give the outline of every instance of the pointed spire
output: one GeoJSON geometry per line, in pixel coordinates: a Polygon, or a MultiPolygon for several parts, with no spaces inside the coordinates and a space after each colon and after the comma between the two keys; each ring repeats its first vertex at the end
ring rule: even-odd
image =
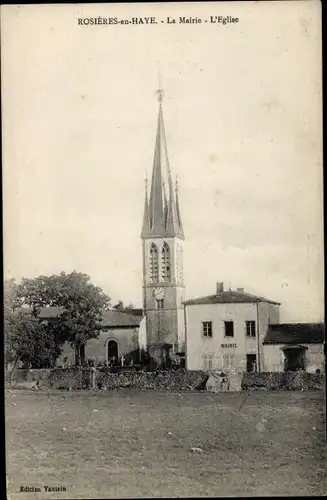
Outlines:
{"type": "Polygon", "coordinates": [[[175,189],[176,193],[176,207],[177,215],[180,231],[182,236],[184,236],[184,234],[182,222],[180,212],[179,204],[178,187],[178,180],[176,175],[176,185],[175,189]]]}
{"type": "Polygon", "coordinates": [[[177,209],[169,164],[163,117],[162,106],[164,91],[160,88],[156,91],[158,98],[159,108],[156,141],[155,146],[150,194],[150,199],[148,204],[146,191],[146,204],[144,212],[144,219],[141,237],[149,237],[153,236],[162,237],[172,237],[176,236],[183,238],[183,231],[180,224],[179,208],[177,209]],[[168,183],[168,198],[165,190],[164,179],[166,176],[168,183]],[[147,232],[147,223],[149,228],[147,232]]]}
{"type": "Polygon", "coordinates": [[[154,156],[150,198],[149,213],[150,211],[150,226],[152,231],[156,234],[161,234],[164,228],[163,200],[162,179],[162,150],[161,146],[162,122],[162,110],[160,105],[159,110],[157,132],[154,156]]]}
{"type": "Polygon", "coordinates": [[[148,192],[148,184],[147,173],[145,176],[145,201],[144,210],[143,225],[142,230],[141,237],[144,237],[148,235],[150,229],[149,214],[148,192]]]}
{"type": "Polygon", "coordinates": [[[165,230],[167,225],[168,208],[168,204],[166,192],[165,185],[164,181],[162,184],[163,186],[164,205],[164,224],[165,230]]]}
{"type": "Polygon", "coordinates": [[[169,187],[169,204],[168,209],[167,224],[166,228],[168,233],[172,234],[175,236],[179,235],[179,226],[178,222],[176,206],[175,201],[171,176],[170,171],[168,171],[169,187]]]}

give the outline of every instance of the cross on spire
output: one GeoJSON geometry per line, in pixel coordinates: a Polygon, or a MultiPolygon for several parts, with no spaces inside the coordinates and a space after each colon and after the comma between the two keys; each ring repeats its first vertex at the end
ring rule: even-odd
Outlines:
{"type": "Polygon", "coordinates": [[[156,95],[157,93],[159,103],[161,104],[164,96],[164,91],[163,89],[159,87],[156,91],[156,95]]]}
{"type": "Polygon", "coordinates": [[[160,104],[161,105],[164,95],[164,91],[162,87],[162,81],[160,69],[158,71],[158,88],[156,92],[158,100],[160,104]]]}

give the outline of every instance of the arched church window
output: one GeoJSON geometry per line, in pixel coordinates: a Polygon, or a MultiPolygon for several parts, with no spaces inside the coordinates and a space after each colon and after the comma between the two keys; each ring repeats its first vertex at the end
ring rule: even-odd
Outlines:
{"type": "Polygon", "coordinates": [[[150,248],[150,281],[155,282],[159,281],[158,259],[158,251],[156,246],[153,242],[150,248]]]}
{"type": "Polygon", "coordinates": [[[170,258],[170,250],[169,245],[165,242],[163,245],[161,253],[161,277],[163,281],[170,281],[171,279],[170,258]]]}

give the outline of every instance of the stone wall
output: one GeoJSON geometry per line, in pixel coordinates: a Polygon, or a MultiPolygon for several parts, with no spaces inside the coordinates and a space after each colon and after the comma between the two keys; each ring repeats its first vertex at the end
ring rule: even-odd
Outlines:
{"type": "Polygon", "coordinates": [[[195,390],[206,376],[204,372],[180,370],[172,371],[167,371],[147,372],[141,371],[137,372],[133,371],[123,371],[116,373],[111,373],[104,369],[96,373],[96,382],[99,388],[105,388],[109,390],[121,388],[136,388],[146,390],[172,391],[195,390]]]}
{"type": "Polygon", "coordinates": [[[325,375],[312,373],[302,372],[273,372],[251,373],[244,373],[242,381],[242,390],[254,390],[258,389],[275,390],[324,390],[325,384],[325,375]]]}
{"type": "Polygon", "coordinates": [[[49,387],[56,389],[65,389],[70,390],[88,389],[92,387],[92,370],[88,368],[80,368],[74,367],[72,368],[63,369],[57,368],[58,369],[53,369],[49,380],[49,387]]]}
{"type": "MultiPolygon", "coordinates": [[[[12,385],[17,388],[24,387],[24,382],[40,381],[39,389],[46,388],[73,390],[96,388],[110,390],[124,388],[134,388],[142,390],[177,391],[205,389],[205,383],[208,378],[208,374],[202,371],[189,371],[185,370],[148,372],[140,370],[121,370],[114,373],[109,367],[96,370],[75,367],[64,369],[58,368],[51,370],[16,370],[12,380],[12,385]]],[[[261,373],[243,373],[241,386],[243,390],[324,390],[325,384],[325,375],[302,372],[265,372],[261,373]]],[[[10,373],[6,373],[6,385],[9,386],[10,380],[10,373]]]]}
{"type": "Polygon", "coordinates": [[[11,385],[17,387],[21,386],[24,387],[24,383],[29,382],[39,382],[40,388],[52,387],[55,388],[73,388],[78,389],[90,387],[90,368],[71,368],[63,369],[57,368],[55,369],[16,369],[11,380],[11,372],[6,372],[6,376],[5,378],[7,386],[11,385]]]}
{"type": "MultiPolygon", "coordinates": [[[[79,368],[75,367],[62,369],[58,368],[51,370],[16,370],[13,379],[13,385],[17,387],[23,382],[40,381],[40,388],[67,389],[91,389],[94,385],[96,389],[105,389],[109,390],[123,388],[135,388],[143,390],[164,390],[171,391],[194,390],[206,377],[205,372],[195,371],[195,372],[183,370],[149,372],[133,370],[120,370],[115,373],[109,368],[105,368],[93,371],[91,368],[79,368]]],[[[7,386],[10,380],[10,374],[6,375],[7,386]]]]}
{"type": "MultiPolygon", "coordinates": [[[[16,369],[13,374],[12,383],[16,384],[18,383],[38,381],[44,385],[48,385],[51,375],[52,369],[16,369]]],[[[11,378],[11,371],[6,371],[5,376],[6,385],[10,382],[11,378]]]]}

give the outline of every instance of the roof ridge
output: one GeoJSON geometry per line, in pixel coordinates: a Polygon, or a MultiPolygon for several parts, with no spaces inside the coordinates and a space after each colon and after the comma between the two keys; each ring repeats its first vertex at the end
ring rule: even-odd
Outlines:
{"type": "MultiPolygon", "coordinates": [[[[276,305],[280,305],[280,302],[265,298],[265,297],[253,294],[248,292],[235,290],[225,290],[217,293],[195,298],[194,299],[190,299],[184,302],[184,304],[189,304],[189,305],[197,303],[201,303],[201,301],[212,300],[215,304],[214,300],[215,298],[219,299],[220,298],[222,299],[230,297],[249,299],[252,299],[251,303],[256,301],[261,302],[271,303],[276,305]]],[[[225,300],[224,303],[228,303],[228,300],[225,300]]],[[[246,302],[246,299],[241,302],[246,302]]],[[[218,300],[216,303],[220,303],[218,300]]]]}
{"type": "Polygon", "coordinates": [[[141,315],[134,314],[130,312],[121,310],[111,309],[110,310],[104,311],[102,312],[111,312],[122,314],[126,316],[138,317],[141,315]]]}

